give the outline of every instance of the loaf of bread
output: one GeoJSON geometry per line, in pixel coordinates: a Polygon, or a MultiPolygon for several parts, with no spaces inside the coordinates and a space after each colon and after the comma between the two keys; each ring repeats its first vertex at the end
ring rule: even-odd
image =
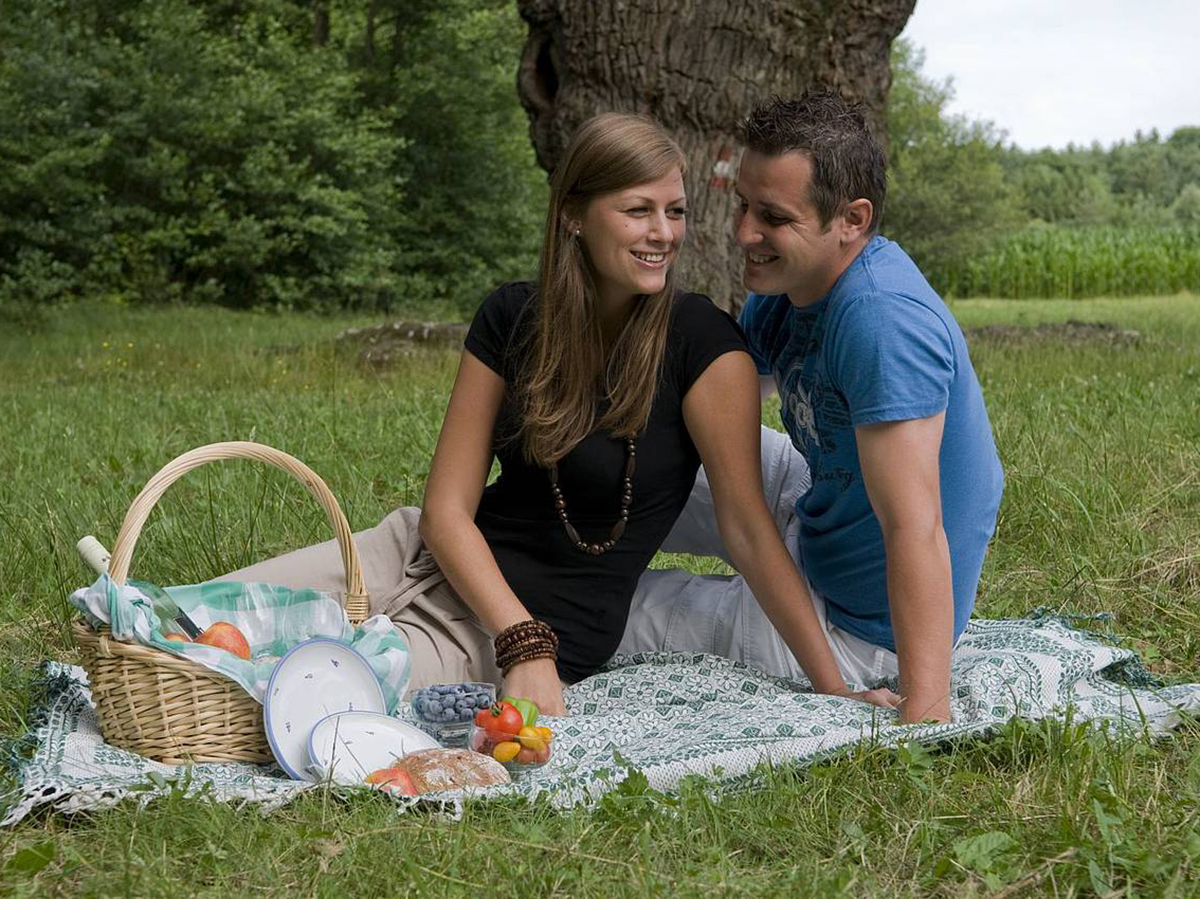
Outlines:
{"type": "Polygon", "coordinates": [[[510,782],[509,774],[501,764],[488,756],[465,749],[432,748],[413,752],[400,758],[390,767],[374,773],[367,778],[367,783],[374,783],[385,789],[407,795],[416,795],[428,792],[451,790],[510,782]]]}

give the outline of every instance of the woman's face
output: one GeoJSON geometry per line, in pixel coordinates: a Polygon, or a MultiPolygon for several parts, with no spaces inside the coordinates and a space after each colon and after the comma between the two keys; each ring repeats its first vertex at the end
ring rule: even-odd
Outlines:
{"type": "Polygon", "coordinates": [[[619,301],[659,292],[664,288],[668,269],[675,259],[686,233],[686,197],[680,169],[673,169],[670,173],[657,180],[594,197],[588,204],[582,218],[578,223],[580,240],[597,289],[603,299],[619,301]]]}

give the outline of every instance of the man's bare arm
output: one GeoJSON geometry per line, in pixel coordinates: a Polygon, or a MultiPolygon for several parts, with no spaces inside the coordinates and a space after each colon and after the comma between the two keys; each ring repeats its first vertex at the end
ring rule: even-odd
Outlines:
{"type": "Polygon", "coordinates": [[[953,645],[954,602],[949,551],[941,515],[939,455],[944,422],[944,412],[928,418],[859,426],[855,429],[859,457],[868,496],[883,531],[886,557],[889,606],[899,665],[903,723],[931,720],[949,721],[950,662],[953,645]]]}

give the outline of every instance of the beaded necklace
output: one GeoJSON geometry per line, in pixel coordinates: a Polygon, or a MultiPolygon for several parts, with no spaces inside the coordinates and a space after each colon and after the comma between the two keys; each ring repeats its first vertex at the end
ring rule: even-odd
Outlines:
{"type": "Polygon", "coordinates": [[[568,518],[566,502],[558,485],[558,464],[551,465],[548,474],[558,516],[562,522],[569,538],[580,551],[594,555],[600,555],[612,548],[624,533],[632,500],[632,479],[635,469],[636,447],[636,437],[626,437],[625,442],[625,461],[619,517],[611,529],[608,539],[600,543],[589,543],[583,540],[568,518]]]}

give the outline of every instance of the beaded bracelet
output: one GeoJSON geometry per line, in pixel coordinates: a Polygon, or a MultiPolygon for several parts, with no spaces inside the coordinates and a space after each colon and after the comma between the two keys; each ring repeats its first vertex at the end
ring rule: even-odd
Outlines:
{"type": "Polygon", "coordinates": [[[511,668],[522,662],[545,658],[557,659],[558,638],[551,627],[543,622],[530,619],[513,625],[501,632],[494,640],[497,665],[506,677],[511,668]]]}
{"type": "Polygon", "coordinates": [[[552,643],[556,648],[558,644],[558,637],[550,626],[543,622],[533,619],[528,619],[512,625],[500,632],[494,639],[494,644],[498,653],[518,643],[530,639],[539,639],[552,643]]]}

